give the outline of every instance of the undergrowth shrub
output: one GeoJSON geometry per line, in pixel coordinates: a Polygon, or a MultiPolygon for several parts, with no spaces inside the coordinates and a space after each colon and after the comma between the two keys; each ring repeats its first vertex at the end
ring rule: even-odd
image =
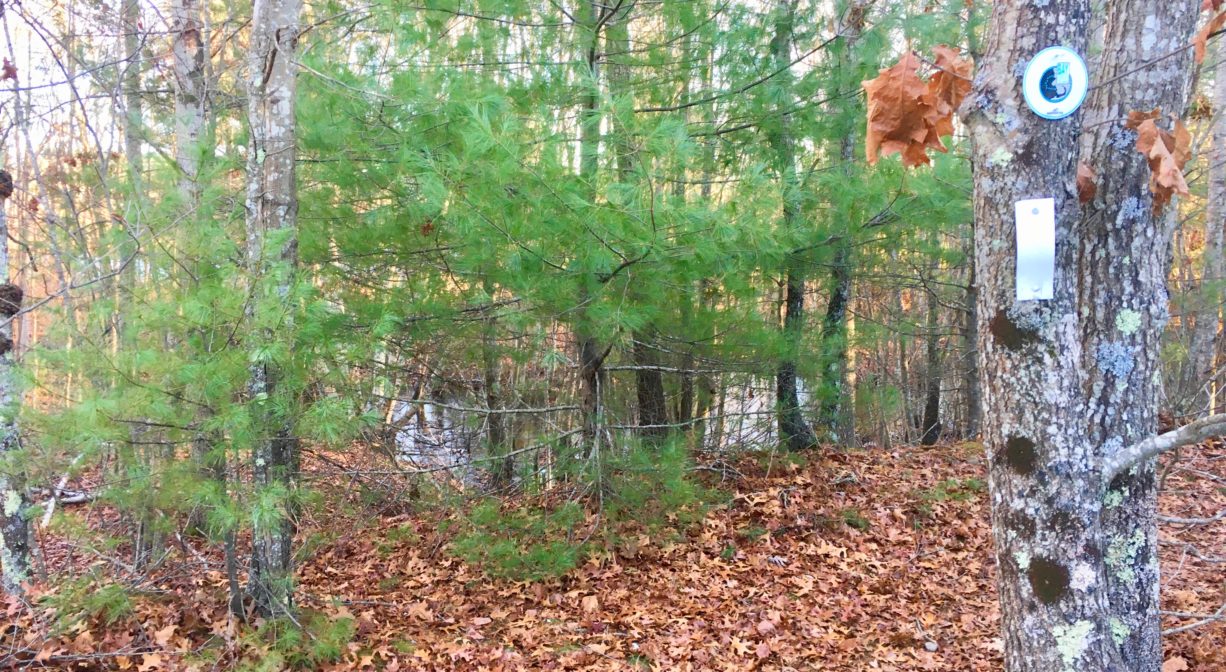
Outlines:
{"type": "Polygon", "coordinates": [[[591,553],[595,544],[615,549],[626,536],[647,533],[653,537],[671,539],[702,519],[710,503],[720,498],[718,492],[702,485],[692,476],[692,463],[681,440],[650,446],[634,443],[622,451],[611,451],[601,461],[589,460],[587,467],[575,471],[579,491],[589,493],[583,502],[571,501],[555,504],[506,503],[496,498],[487,499],[471,509],[459,523],[461,530],[450,547],[454,554],[494,577],[532,581],[563,575],[578,566],[591,553]]]}

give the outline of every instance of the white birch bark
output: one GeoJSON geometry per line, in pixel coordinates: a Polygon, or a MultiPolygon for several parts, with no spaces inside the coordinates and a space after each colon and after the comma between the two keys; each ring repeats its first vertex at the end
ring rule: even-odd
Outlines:
{"type": "MultiPolygon", "coordinates": [[[[255,0],[248,66],[248,113],[250,140],[247,161],[247,253],[253,291],[252,304],[277,300],[283,304],[288,315],[292,315],[291,294],[297,260],[295,165],[296,146],[294,106],[296,86],[295,51],[299,34],[301,0],[255,0]]],[[[252,366],[248,392],[256,435],[253,451],[254,487],[281,493],[280,515],[273,520],[257,515],[253,531],[253,552],[249,589],[260,612],[268,617],[292,612],[292,543],[295,530],[291,501],[298,470],[297,444],[290,420],[275,402],[281,373],[276,362],[257,356],[252,366]]],[[[279,337],[268,325],[258,325],[253,336],[256,348],[279,337]]],[[[293,328],[287,317],[277,328],[282,336],[293,328]]]]}

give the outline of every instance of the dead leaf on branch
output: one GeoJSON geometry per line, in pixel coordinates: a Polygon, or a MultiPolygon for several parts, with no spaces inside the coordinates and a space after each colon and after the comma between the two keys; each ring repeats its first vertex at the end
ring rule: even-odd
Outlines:
{"type": "Polygon", "coordinates": [[[919,75],[920,59],[908,52],[893,67],[880,70],[877,78],[862,82],[868,98],[868,130],[866,134],[866,155],[870,164],[875,164],[880,156],[900,153],[905,166],[912,167],[931,163],[926,150],[947,151],[940,137],[953,134],[953,115],[971,88],[972,62],[959,56],[957,50],[944,46],[934,48],[936,71],[926,82],[919,75]]]}
{"type": "MultiPolygon", "coordinates": [[[[1195,59],[1198,64],[1203,63],[1207,52],[1207,41],[1212,34],[1222,29],[1226,24],[1226,12],[1222,12],[1214,17],[1193,36],[1191,43],[1195,49],[1195,59]]],[[[1218,9],[1224,0],[1212,0],[1214,10],[1218,9]]],[[[1206,0],[1206,4],[1210,1],[1206,0]]]]}
{"type": "Polygon", "coordinates": [[[1190,192],[1182,171],[1191,156],[1191,136],[1182,121],[1176,120],[1173,133],[1159,128],[1156,122],[1160,115],[1160,110],[1156,109],[1149,112],[1130,111],[1126,127],[1137,132],[1136,149],[1146,157],[1151,171],[1149,186],[1153,196],[1153,209],[1156,214],[1177,194],[1187,196],[1190,192]]]}

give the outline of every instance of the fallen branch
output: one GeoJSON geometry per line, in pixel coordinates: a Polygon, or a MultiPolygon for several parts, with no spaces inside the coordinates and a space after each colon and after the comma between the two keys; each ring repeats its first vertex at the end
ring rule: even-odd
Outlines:
{"type": "Polygon", "coordinates": [[[1196,526],[1209,524],[1226,519],[1226,508],[1211,517],[1205,518],[1184,518],[1169,516],[1158,516],[1161,522],[1191,526],[1196,526]]]}
{"type": "MultiPolygon", "coordinates": [[[[1223,620],[1226,616],[1226,602],[1212,614],[1204,615],[1198,620],[1192,623],[1164,630],[1160,633],[1165,636],[1198,628],[1216,622],[1223,620]]],[[[1179,617],[1179,614],[1170,614],[1179,617]]],[[[1194,615],[1187,617],[1196,617],[1194,615]]]]}

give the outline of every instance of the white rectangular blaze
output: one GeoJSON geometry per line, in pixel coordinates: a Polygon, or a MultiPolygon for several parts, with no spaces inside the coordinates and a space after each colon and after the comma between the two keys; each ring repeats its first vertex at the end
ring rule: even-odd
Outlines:
{"type": "Polygon", "coordinates": [[[1016,301],[1036,300],[1048,300],[1053,299],[1055,259],[1055,225],[1054,198],[1020,200],[1015,203],[1015,220],[1017,257],[1016,270],[1016,301]]]}

